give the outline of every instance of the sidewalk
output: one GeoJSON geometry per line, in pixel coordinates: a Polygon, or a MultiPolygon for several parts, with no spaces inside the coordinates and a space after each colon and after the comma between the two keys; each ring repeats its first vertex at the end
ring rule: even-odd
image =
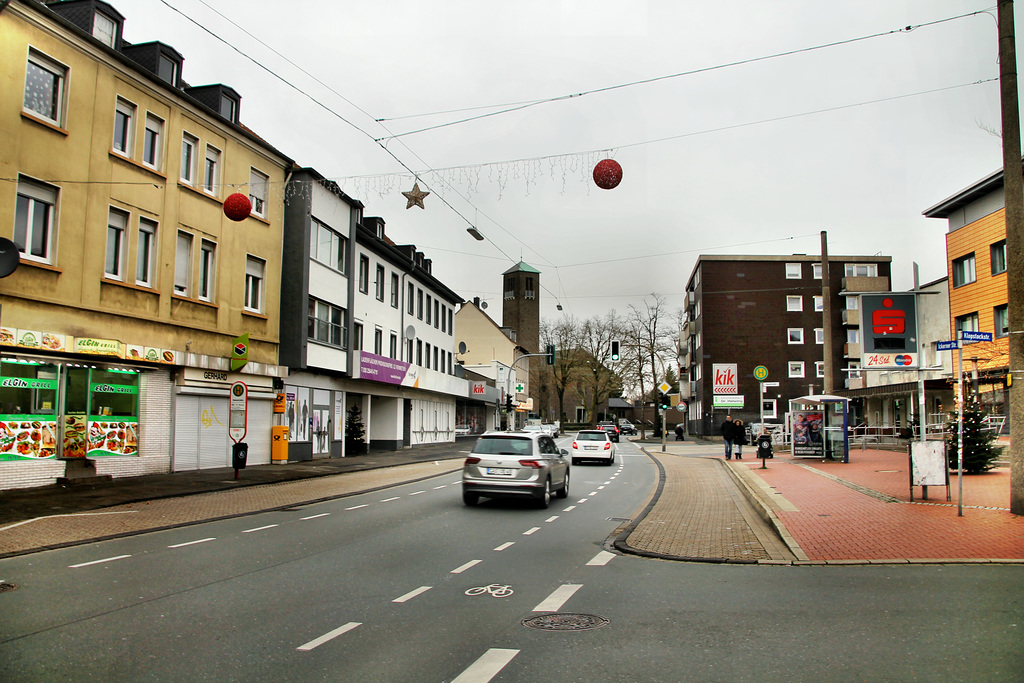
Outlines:
{"type": "MultiPolygon", "coordinates": [[[[910,502],[909,461],[906,452],[851,450],[849,463],[792,458],[785,453],[767,461],[767,469],[761,469],[760,459],[724,461],[720,445],[697,446],[670,442],[662,454],[660,444],[645,447],[678,481],[664,489],[678,488],[683,496],[694,496],[696,489],[703,488],[699,460],[713,461],[730,472],[762,517],[777,530],[799,563],[826,564],[944,562],[1024,562],[1024,518],[1009,513],[1010,471],[1001,467],[987,473],[963,476],[964,516],[957,516],[957,483],[955,474],[951,475],[949,503],[945,487],[929,487],[929,500],[921,500],[921,487],[915,487],[914,502],[910,502]],[[696,448],[705,458],[694,458],[696,448]]],[[[643,538],[635,532],[625,540],[643,546],[643,538]]],[[[692,507],[708,505],[696,498],[692,507]]],[[[657,503],[650,512],[655,515],[662,503],[657,503]]],[[[727,517],[712,522],[730,524],[727,517]]]]}

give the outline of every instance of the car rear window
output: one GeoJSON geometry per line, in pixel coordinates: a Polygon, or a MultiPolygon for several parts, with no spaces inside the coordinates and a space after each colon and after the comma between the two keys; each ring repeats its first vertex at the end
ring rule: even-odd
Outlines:
{"type": "Polygon", "coordinates": [[[527,438],[507,436],[494,436],[488,437],[480,437],[471,452],[481,454],[498,454],[521,455],[528,455],[532,454],[532,440],[527,438]]]}
{"type": "Polygon", "coordinates": [[[579,432],[577,436],[578,440],[595,440],[604,441],[608,439],[604,431],[600,432],[593,431],[589,432],[579,432]]]}

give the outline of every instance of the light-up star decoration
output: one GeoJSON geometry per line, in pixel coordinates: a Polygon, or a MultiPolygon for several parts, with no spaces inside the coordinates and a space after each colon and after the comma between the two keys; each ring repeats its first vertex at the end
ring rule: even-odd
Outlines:
{"type": "Polygon", "coordinates": [[[401,193],[407,198],[407,204],[406,209],[410,209],[415,205],[424,210],[425,208],[423,200],[431,193],[421,191],[418,186],[418,182],[414,182],[413,190],[401,193]]]}

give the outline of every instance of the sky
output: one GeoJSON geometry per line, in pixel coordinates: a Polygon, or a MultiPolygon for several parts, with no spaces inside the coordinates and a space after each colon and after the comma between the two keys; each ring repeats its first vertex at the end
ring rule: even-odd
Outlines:
{"type": "MultiPolygon", "coordinates": [[[[681,0],[394,0],[271,3],[264,0],[109,0],[126,18],[123,38],[134,43],[161,40],[185,55],[182,77],[191,85],[226,83],[241,94],[240,121],[298,164],[314,168],[365,204],[364,215],[384,217],[387,235],[398,244],[415,244],[433,262],[433,274],[467,301],[480,296],[500,324],[501,273],[522,260],[541,271],[542,319],[620,314],[657,292],[672,310],[683,306],[686,283],[700,254],[820,254],[821,231],[827,231],[829,255],[891,255],[894,289],[912,288],[914,262],[924,283],[945,276],[945,221],[923,217],[921,212],[1002,166],[995,0],[736,0],[728,3],[681,0]],[[593,166],[610,157],[624,168],[620,186],[608,191],[593,184],[593,166]],[[405,208],[414,182],[429,193],[423,207],[405,208]],[[472,225],[486,238],[478,242],[465,231],[472,225]]],[[[1016,13],[1017,32],[1024,31],[1024,14],[1016,13]]]]}

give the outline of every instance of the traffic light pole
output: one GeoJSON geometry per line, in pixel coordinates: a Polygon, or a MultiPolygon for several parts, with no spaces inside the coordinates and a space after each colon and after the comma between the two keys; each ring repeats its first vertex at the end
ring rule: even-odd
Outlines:
{"type": "Polygon", "coordinates": [[[662,433],[662,438],[661,451],[664,452],[666,451],[666,417],[667,409],[663,407],[660,409],[662,421],[661,429],[662,433]]]}

